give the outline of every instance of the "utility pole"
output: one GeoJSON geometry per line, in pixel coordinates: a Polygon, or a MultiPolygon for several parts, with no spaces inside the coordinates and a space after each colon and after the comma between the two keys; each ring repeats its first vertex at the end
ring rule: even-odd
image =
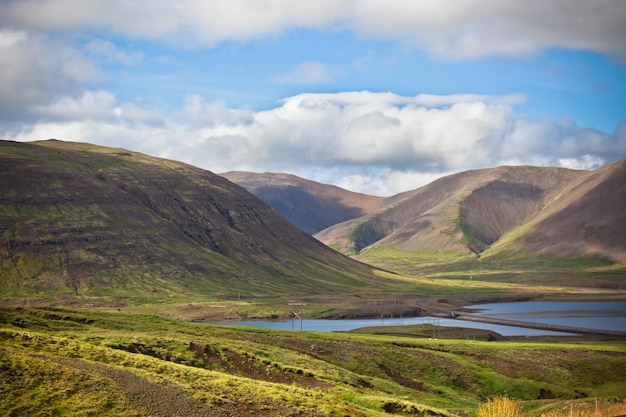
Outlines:
{"type": "Polygon", "coordinates": [[[303,328],[303,322],[302,324],[303,316],[303,306],[304,306],[308,305],[305,303],[288,303],[288,305],[292,307],[292,330],[294,330],[294,319],[297,318],[300,320],[300,329],[302,332],[303,328]],[[300,314],[297,313],[295,307],[299,307],[298,306],[300,307],[300,314]]]}

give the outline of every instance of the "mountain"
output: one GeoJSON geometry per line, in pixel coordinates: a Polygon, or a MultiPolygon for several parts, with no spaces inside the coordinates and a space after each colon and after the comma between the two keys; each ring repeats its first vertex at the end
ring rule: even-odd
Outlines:
{"type": "Polygon", "coordinates": [[[309,234],[314,234],[335,224],[361,216],[380,208],[385,199],[381,197],[376,197],[352,192],[335,186],[323,184],[301,178],[293,175],[281,173],[256,173],[235,171],[220,174],[231,181],[243,187],[275,208],[288,220],[309,234]]]}
{"type": "MultiPolygon", "coordinates": [[[[569,186],[529,222],[529,230],[512,242],[519,247],[536,253],[544,253],[598,255],[602,257],[626,263],[626,158],[592,172],[584,172],[579,181],[572,182],[569,186]]],[[[503,243],[504,248],[512,246],[503,243]]]]}
{"type": "Polygon", "coordinates": [[[128,297],[132,299],[201,296],[207,297],[238,294],[319,293],[353,289],[366,283],[375,287],[385,282],[368,267],[328,248],[287,221],[273,208],[242,188],[215,174],[189,165],[119,149],[52,140],[26,143],[0,141],[0,277],[0,298],[46,296],[95,296],[128,297]]]}
{"type": "Polygon", "coordinates": [[[381,247],[394,247],[412,251],[448,251],[486,256],[500,252],[524,250],[528,253],[585,256],[598,256],[626,264],[626,160],[622,160],[593,171],[586,171],[557,168],[520,166],[468,171],[442,178],[416,190],[395,196],[376,212],[338,224],[315,235],[319,240],[345,253],[356,253],[366,248],[381,247]]]}

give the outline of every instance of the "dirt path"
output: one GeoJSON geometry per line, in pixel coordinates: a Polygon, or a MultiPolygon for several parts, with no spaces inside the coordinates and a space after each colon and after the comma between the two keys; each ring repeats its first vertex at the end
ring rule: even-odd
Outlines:
{"type": "Polygon", "coordinates": [[[150,417],[169,417],[173,416],[184,417],[203,417],[224,416],[228,414],[207,408],[201,403],[188,398],[181,389],[173,386],[165,387],[150,382],[137,376],[131,372],[118,369],[107,365],[86,361],[80,359],[59,357],[55,359],[58,363],[75,369],[99,374],[114,381],[125,393],[131,407],[139,411],[144,409],[150,417]]]}

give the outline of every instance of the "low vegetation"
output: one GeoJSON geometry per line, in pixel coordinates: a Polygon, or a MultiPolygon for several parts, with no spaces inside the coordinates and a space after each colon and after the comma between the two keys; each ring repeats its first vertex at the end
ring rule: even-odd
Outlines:
{"type": "Polygon", "coordinates": [[[79,311],[56,308],[25,308],[3,307],[0,313],[0,414],[9,416],[28,415],[96,415],[126,416],[159,415],[217,416],[234,415],[383,416],[387,415],[464,416],[476,415],[481,404],[504,393],[522,407],[525,416],[538,416],[567,407],[576,399],[620,400],[626,391],[626,346],[621,342],[559,344],[532,342],[495,342],[448,338],[414,337],[369,334],[274,331],[252,328],[239,328],[184,322],[122,311],[79,311]]]}
{"type": "Polygon", "coordinates": [[[575,256],[536,255],[521,251],[513,252],[503,252],[493,256],[479,257],[449,252],[413,252],[394,247],[383,247],[366,249],[354,258],[363,262],[416,279],[416,288],[423,288],[426,293],[460,293],[485,292],[502,293],[513,292],[522,293],[527,292],[534,293],[567,292],[582,288],[592,289],[596,291],[608,290],[613,291],[626,289],[623,278],[626,274],[626,264],[618,263],[598,258],[590,258],[575,256]]]}
{"type": "Polygon", "coordinates": [[[523,415],[520,407],[518,403],[505,396],[500,395],[492,399],[488,400],[487,402],[480,405],[478,409],[478,417],[522,417],[523,415]]]}
{"type": "MultiPolygon", "coordinates": [[[[616,399],[606,400],[600,400],[596,398],[591,400],[582,400],[570,401],[567,405],[559,407],[551,411],[541,413],[541,417],[614,417],[626,414],[626,401],[621,401],[616,399]]],[[[506,396],[499,395],[480,405],[477,412],[478,417],[525,417],[527,414],[522,411],[522,407],[518,401],[513,400],[506,396]]]]}

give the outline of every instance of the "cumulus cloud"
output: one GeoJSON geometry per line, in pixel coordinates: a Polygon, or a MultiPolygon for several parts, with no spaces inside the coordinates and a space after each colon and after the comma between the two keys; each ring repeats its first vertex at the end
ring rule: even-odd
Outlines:
{"type": "Polygon", "coordinates": [[[251,0],[206,1],[200,0],[185,0],[151,3],[148,8],[143,1],[113,0],[86,0],[79,2],[64,0],[11,0],[0,3],[0,24],[11,25],[38,30],[73,30],[96,29],[117,35],[155,39],[167,39],[177,42],[182,41],[188,44],[202,44],[211,46],[228,39],[243,40],[280,33],[286,29],[299,27],[314,28],[326,26],[347,12],[353,2],[344,0],[321,0],[305,3],[296,1],[270,0],[262,2],[251,0]]]}
{"type": "MultiPolygon", "coordinates": [[[[440,59],[461,60],[495,56],[528,56],[549,48],[589,50],[626,60],[626,3],[622,0],[569,0],[504,2],[499,0],[393,0],[320,0],[313,2],[282,0],[175,1],[150,3],[131,0],[0,0],[0,53],[4,60],[0,77],[0,138],[26,141],[55,138],[119,147],[183,161],[217,172],[230,170],[281,171],[371,194],[393,194],[423,185],[443,175],[474,168],[526,164],[591,169],[626,156],[626,122],[611,133],[580,127],[571,119],[535,119],[515,112],[515,106],[527,100],[523,93],[495,96],[468,94],[402,96],[397,94],[357,91],[323,94],[301,94],[286,98],[274,107],[260,111],[228,107],[225,102],[208,100],[200,94],[187,94],[178,106],[168,101],[137,98],[122,101],[103,84],[106,69],[145,65],[146,56],[131,49],[135,39],[193,48],[211,46],[230,40],[241,41],[287,34],[296,29],[324,30],[333,33],[351,32],[363,38],[402,40],[410,48],[419,48],[440,59]]],[[[319,61],[305,61],[271,80],[278,84],[311,85],[332,81],[334,71],[319,61]]]]}
{"type": "Polygon", "coordinates": [[[604,162],[602,158],[595,156],[587,154],[588,155],[582,155],[582,157],[576,158],[567,158],[559,159],[559,165],[566,168],[575,169],[586,170],[593,169],[599,166],[604,162]]]}
{"type": "Polygon", "coordinates": [[[102,74],[78,51],[42,35],[35,35],[22,31],[4,29],[0,31],[0,54],[2,58],[2,69],[0,73],[0,109],[5,119],[11,118],[15,112],[32,105],[51,102],[57,96],[80,91],[80,84],[98,79],[102,74]]]}
{"type": "Polygon", "coordinates": [[[602,0],[594,2],[575,0],[504,2],[497,0],[449,0],[433,2],[423,1],[401,0],[392,4],[371,0],[367,0],[356,8],[352,28],[366,36],[403,38],[410,43],[426,49],[434,55],[448,59],[470,59],[493,55],[518,56],[532,54],[545,48],[560,47],[582,50],[591,50],[624,57],[626,48],[621,41],[626,34],[623,22],[626,17],[626,4],[618,0],[602,0]]]}
{"type": "Polygon", "coordinates": [[[626,155],[626,128],[620,127],[612,135],[578,126],[570,119],[533,119],[516,113],[512,104],[520,100],[519,96],[488,96],[460,95],[442,96],[420,95],[409,97],[388,93],[352,92],[333,94],[303,94],[287,98],[277,107],[262,111],[229,108],[219,102],[208,102],[198,95],[189,95],[180,109],[159,109],[136,103],[121,103],[107,91],[93,91],[75,99],[65,98],[38,109],[43,120],[21,128],[0,132],[3,138],[23,141],[50,138],[88,142],[131,149],[149,154],[183,161],[217,172],[233,170],[289,172],[318,181],[332,183],[352,190],[379,195],[388,195],[415,188],[446,174],[463,170],[509,164],[545,165],[592,169],[626,155]]]}
{"type": "Polygon", "coordinates": [[[105,91],[88,91],[78,98],[70,97],[64,97],[49,105],[34,106],[34,111],[44,118],[59,121],[82,120],[95,120],[102,121],[109,120],[116,115],[111,110],[112,106],[115,102],[115,98],[112,93],[105,91]]]}
{"type": "Polygon", "coordinates": [[[397,0],[390,2],[375,0],[318,0],[312,3],[293,0],[236,0],[220,1],[184,0],[152,3],[148,8],[144,2],[119,0],[88,0],[77,2],[62,0],[10,0],[0,3],[0,24],[16,28],[51,30],[68,30],[95,29],[108,31],[112,34],[195,44],[214,45],[225,40],[243,40],[280,34],[295,28],[315,29],[332,28],[354,31],[361,36],[382,39],[402,39],[408,44],[424,49],[443,59],[473,59],[492,55],[521,56],[536,53],[546,48],[563,48],[594,51],[626,59],[626,24],[626,4],[621,0],[534,0],[511,2],[496,0],[397,0]]]}
{"type": "Polygon", "coordinates": [[[253,119],[252,112],[248,110],[228,109],[223,101],[219,101],[207,102],[203,97],[197,94],[189,94],[184,99],[184,105],[182,109],[174,113],[172,117],[180,123],[184,123],[196,127],[214,127],[218,125],[233,126],[245,126],[251,123],[253,119]]]}

